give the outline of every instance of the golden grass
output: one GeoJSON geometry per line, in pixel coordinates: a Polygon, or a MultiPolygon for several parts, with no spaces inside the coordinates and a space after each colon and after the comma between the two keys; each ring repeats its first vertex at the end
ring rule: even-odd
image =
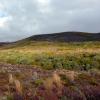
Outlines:
{"type": "Polygon", "coordinates": [[[22,86],[19,80],[15,79],[14,81],[16,90],[18,93],[22,94],[22,86]]]}
{"type": "Polygon", "coordinates": [[[17,93],[22,94],[22,86],[20,81],[15,78],[14,78],[12,74],[9,74],[9,84],[15,85],[16,92],[19,92],[17,93]]]}
{"type": "Polygon", "coordinates": [[[61,80],[59,76],[55,71],[53,74],[53,77],[52,77],[54,84],[55,82],[57,86],[60,87],[61,87],[61,80]]]}
{"type": "Polygon", "coordinates": [[[14,83],[14,79],[12,75],[13,74],[9,74],[9,83],[12,84],[14,83]]]}
{"type": "Polygon", "coordinates": [[[46,89],[49,90],[53,87],[53,82],[52,78],[47,78],[49,79],[46,79],[43,83],[46,89]]]}
{"type": "Polygon", "coordinates": [[[44,81],[44,85],[48,91],[49,90],[52,89],[54,85],[55,84],[57,88],[61,89],[62,87],[62,82],[59,75],[55,72],[51,75],[53,76],[48,78],[44,81]]]}

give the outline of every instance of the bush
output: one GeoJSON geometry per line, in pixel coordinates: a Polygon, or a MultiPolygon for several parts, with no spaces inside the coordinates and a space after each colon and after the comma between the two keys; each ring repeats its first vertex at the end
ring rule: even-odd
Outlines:
{"type": "Polygon", "coordinates": [[[62,69],[75,70],[79,70],[83,71],[81,70],[85,71],[83,70],[88,71],[89,69],[93,69],[94,67],[98,69],[100,68],[99,65],[100,67],[99,60],[97,59],[95,59],[95,55],[91,54],[79,54],[77,55],[57,55],[53,56],[45,55],[39,55],[41,56],[37,55],[34,59],[35,59],[35,64],[43,68],[44,69],[49,69],[47,70],[52,69],[60,69],[58,68],[62,69]]]}

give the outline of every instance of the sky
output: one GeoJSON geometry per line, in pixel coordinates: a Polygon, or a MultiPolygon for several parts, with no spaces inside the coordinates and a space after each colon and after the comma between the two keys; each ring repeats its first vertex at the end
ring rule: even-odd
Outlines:
{"type": "Polygon", "coordinates": [[[0,0],[0,42],[9,41],[14,41],[34,35],[38,34],[42,34],[58,32],[70,31],[74,31],[93,32],[100,32],[100,0],[0,0]]]}

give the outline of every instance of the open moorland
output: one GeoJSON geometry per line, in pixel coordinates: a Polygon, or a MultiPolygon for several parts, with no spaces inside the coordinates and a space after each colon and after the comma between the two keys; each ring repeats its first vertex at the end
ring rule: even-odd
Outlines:
{"type": "MultiPolygon", "coordinates": [[[[54,41],[53,35],[47,39],[48,35],[43,38],[40,36],[35,36],[36,39],[34,41],[34,37],[31,37],[17,42],[9,43],[1,43],[0,50],[0,100],[99,100],[100,98],[100,41],[96,41],[95,39],[100,40],[98,36],[94,38],[90,38],[85,33],[85,39],[89,38],[90,40],[88,41],[75,41],[79,38],[75,38],[77,39],[73,41],[60,41],[61,39],[64,40],[60,36],[60,40],[55,41],[56,37],[54,41]],[[91,39],[94,39],[94,41],[91,41],[91,39]],[[42,41],[38,41],[38,39],[40,40],[42,41]]],[[[57,38],[58,40],[58,36],[56,34],[57,38]]],[[[81,36],[83,37],[82,33],[81,36]]]]}

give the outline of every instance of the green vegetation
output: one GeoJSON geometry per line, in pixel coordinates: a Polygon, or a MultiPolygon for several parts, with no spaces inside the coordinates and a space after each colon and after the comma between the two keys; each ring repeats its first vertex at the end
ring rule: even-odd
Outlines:
{"type": "Polygon", "coordinates": [[[87,70],[95,68],[100,69],[100,42],[92,42],[74,43],[64,43],[54,42],[56,43],[48,42],[32,42],[34,41],[27,42],[23,41],[25,42],[20,42],[13,44],[8,45],[0,48],[0,62],[14,64],[16,64],[31,65],[43,68],[44,69],[61,69],[78,70],[87,70]]]}

